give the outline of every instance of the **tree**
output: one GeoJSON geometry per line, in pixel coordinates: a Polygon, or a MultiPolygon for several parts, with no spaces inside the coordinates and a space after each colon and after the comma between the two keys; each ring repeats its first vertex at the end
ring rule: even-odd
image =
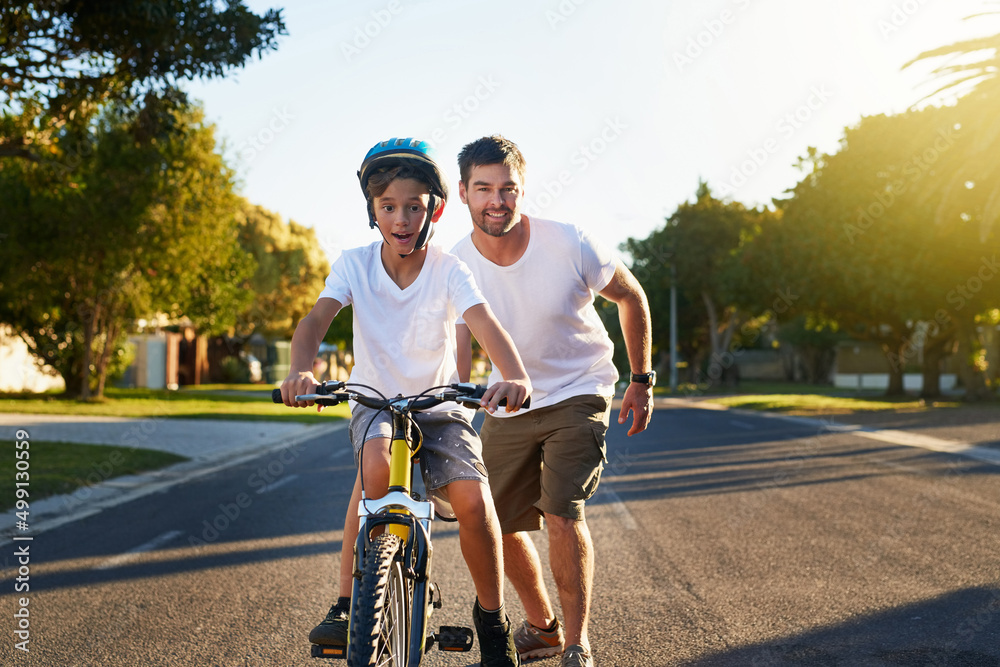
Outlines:
{"type": "MultiPolygon", "coordinates": [[[[969,39],[925,51],[904,65],[904,69],[922,61],[941,58],[946,58],[945,62],[937,64],[931,75],[941,82],[941,86],[927,97],[929,98],[947,90],[954,90],[964,87],[981,85],[996,79],[1000,66],[1000,34],[969,39]]],[[[999,14],[998,10],[978,13],[965,18],[967,20],[999,14]]]]}
{"type": "MultiPolygon", "coordinates": [[[[986,234],[1000,218],[1000,171],[995,158],[1000,147],[1000,118],[996,113],[997,103],[1000,98],[1000,79],[996,76],[1000,70],[1000,34],[960,41],[923,52],[904,66],[909,67],[919,62],[935,61],[939,64],[930,73],[941,85],[924,100],[946,92],[954,93],[961,97],[957,106],[957,120],[968,135],[976,137],[976,141],[967,142],[962,151],[955,151],[949,157],[951,178],[940,181],[929,194],[940,200],[938,215],[943,219],[951,214],[955,198],[962,195],[967,183],[972,183],[983,192],[984,206],[979,217],[986,234]]],[[[967,20],[1000,13],[993,11],[971,15],[967,20]]]]}
{"type": "Polygon", "coordinates": [[[806,382],[810,384],[829,384],[829,378],[836,361],[836,349],[839,342],[846,338],[839,330],[839,325],[835,322],[817,320],[814,316],[800,314],[782,325],[778,331],[777,336],[780,341],[787,343],[795,350],[802,364],[806,382]]]}
{"type": "MultiPolygon", "coordinates": [[[[666,377],[672,362],[681,364],[680,382],[696,383],[699,360],[707,359],[709,354],[706,350],[709,343],[704,306],[700,301],[692,302],[687,291],[677,290],[677,307],[677,350],[670,350],[670,311],[671,265],[674,255],[665,238],[665,232],[661,228],[645,239],[628,239],[619,249],[631,256],[631,270],[644,289],[649,303],[651,319],[653,363],[660,368],[662,376],[660,382],[666,377]]],[[[616,356],[621,336],[617,308],[610,304],[598,304],[599,312],[616,346],[616,356]]]]}
{"type": "Polygon", "coordinates": [[[210,0],[105,0],[99,3],[82,0],[9,0],[0,7],[0,85],[6,94],[0,101],[0,156],[38,157],[44,155],[52,136],[68,124],[79,130],[86,125],[94,112],[111,102],[131,105],[141,100],[144,112],[135,119],[141,127],[157,116],[157,105],[162,96],[176,96],[177,81],[220,76],[275,47],[279,36],[286,33],[280,10],[271,9],[259,17],[238,0],[221,3],[210,0]]]}
{"type": "Polygon", "coordinates": [[[948,351],[962,328],[969,325],[992,296],[994,287],[970,296],[966,307],[956,307],[949,294],[977,271],[985,248],[996,247],[992,235],[982,239],[973,190],[955,200],[956,209],[943,220],[938,214],[940,203],[925,193],[952,177],[949,157],[975,138],[956,122],[956,109],[931,107],[894,116],[870,116],[846,131],[838,151],[831,155],[810,155],[806,164],[812,168],[782,204],[783,214],[770,239],[766,233],[758,240],[782,249],[784,275],[802,297],[798,308],[815,318],[838,323],[840,330],[854,337],[873,340],[881,346],[890,366],[889,394],[903,394],[903,372],[924,354],[925,393],[937,395],[940,360],[948,351]]]}
{"type": "Polygon", "coordinates": [[[253,259],[237,244],[235,215],[239,202],[233,191],[233,175],[215,149],[214,128],[204,124],[201,111],[192,107],[176,114],[166,131],[146,142],[136,141],[131,110],[109,106],[83,136],[64,131],[53,141],[56,162],[33,162],[12,158],[0,159],[0,193],[8,236],[0,246],[0,319],[17,329],[33,353],[63,374],[69,394],[88,399],[92,391],[101,397],[112,358],[119,356],[132,320],[162,312],[174,319],[186,316],[204,331],[221,331],[235,325],[235,313],[244,308],[250,295],[244,285],[254,269],[253,259]],[[59,168],[66,156],[58,153],[65,146],[88,145],[88,156],[70,170],[59,168]]]}
{"type": "MultiPolygon", "coordinates": [[[[995,158],[1000,150],[1000,117],[996,112],[1000,97],[1000,34],[962,41],[923,52],[904,67],[927,61],[938,63],[931,73],[941,84],[928,98],[948,91],[960,97],[955,107],[956,120],[968,140],[946,157],[946,169],[950,177],[939,181],[926,191],[925,198],[938,201],[936,215],[939,223],[944,224],[958,217],[978,224],[981,243],[995,237],[1000,217],[1000,169],[995,158]]],[[[979,304],[985,309],[974,317],[964,317],[957,320],[960,363],[960,369],[968,400],[990,396],[986,381],[988,371],[983,353],[984,343],[977,321],[990,319],[989,312],[1000,303],[1000,298],[994,297],[993,301],[979,304]]],[[[969,19],[1000,13],[994,11],[972,15],[969,19]]],[[[976,275],[967,275],[963,282],[976,281],[976,275]]],[[[955,290],[961,294],[963,283],[955,285],[955,290]]]]}
{"type": "Polygon", "coordinates": [[[267,337],[290,338],[299,320],[310,311],[323,287],[330,265],[312,229],[300,225],[292,221],[285,223],[278,214],[244,201],[239,214],[239,240],[243,249],[255,259],[257,268],[249,284],[255,299],[250,308],[239,315],[236,327],[237,336],[248,336],[258,331],[267,337]]]}
{"type": "Polygon", "coordinates": [[[649,297],[654,320],[654,336],[660,349],[670,349],[662,343],[667,331],[663,326],[668,307],[671,263],[676,265],[679,299],[695,309],[686,308],[687,325],[684,329],[695,358],[689,357],[696,367],[709,360],[708,376],[712,381],[735,382],[737,371],[728,350],[738,334],[741,319],[738,296],[743,288],[745,273],[738,259],[739,249],[757,234],[762,223],[770,214],[765,210],[749,209],[737,202],[724,202],[713,197],[708,185],[700,182],[694,203],[685,202],[668,218],[664,227],[643,240],[629,239],[623,246],[633,257],[633,269],[649,297]],[[703,331],[709,342],[706,348],[694,342],[690,333],[695,331],[703,331]]]}

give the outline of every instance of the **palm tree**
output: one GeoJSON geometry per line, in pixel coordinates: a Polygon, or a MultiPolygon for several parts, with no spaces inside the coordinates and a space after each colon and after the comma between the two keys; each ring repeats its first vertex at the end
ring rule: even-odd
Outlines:
{"type": "MultiPolygon", "coordinates": [[[[957,96],[956,108],[960,119],[958,150],[949,151],[942,163],[941,173],[950,175],[942,179],[939,187],[925,193],[928,199],[938,199],[937,218],[940,224],[959,216],[977,216],[980,220],[982,241],[986,240],[1000,215],[1000,168],[995,159],[1000,147],[1000,34],[964,40],[926,51],[904,65],[904,69],[919,62],[941,60],[930,74],[942,85],[919,101],[924,102],[945,92],[957,96]]],[[[968,16],[966,20],[1000,14],[1000,11],[988,11],[968,16]]]]}
{"type": "MultiPolygon", "coordinates": [[[[926,51],[906,64],[904,68],[923,61],[937,61],[937,65],[930,74],[941,83],[937,90],[920,101],[946,93],[956,96],[955,111],[959,123],[953,128],[955,141],[934,167],[937,177],[931,181],[940,184],[923,192],[926,201],[937,200],[936,223],[942,227],[979,220],[980,244],[984,248],[996,248],[998,233],[993,229],[1000,216],[1000,168],[995,157],[1000,150],[1000,34],[961,41],[926,51]]],[[[968,401],[990,396],[983,369],[972,361],[982,351],[983,343],[973,323],[961,319],[959,323],[959,357],[966,360],[960,369],[968,401]]],[[[1000,13],[994,9],[969,16],[967,20],[1000,13]]]]}
{"type": "MultiPolygon", "coordinates": [[[[963,84],[971,82],[984,83],[995,78],[1000,68],[1000,35],[993,35],[965,40],[926,51],[904,65],[904,69],[918,62],[931,59],[951,56],[952,58],[937,66],[931,73],[935,78],[947,79],[942,86],[926,97],[931,97],[950,89],[958,88],[963,84]],[[976,58],[963,59],[963,56],[977,54],[976,58]]],[[[965,20],[1000,14],[1000,11],[989,11],[968,16],[965,20]]]]}

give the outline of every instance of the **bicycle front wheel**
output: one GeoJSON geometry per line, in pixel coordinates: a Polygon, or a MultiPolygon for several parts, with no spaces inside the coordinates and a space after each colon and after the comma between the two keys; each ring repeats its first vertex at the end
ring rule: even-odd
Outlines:
{"type": "Polygon", "coordinates": [[[409,611],[409,587],[403,576],[400,559],[396,556],[402,552],[402,544],[399,537],[388,533],[379,536],[374,540],[365,557],[357,596],[352,605],[350,629],[350,666],[355,667],[405,667],[407,662],[409,611]]]}

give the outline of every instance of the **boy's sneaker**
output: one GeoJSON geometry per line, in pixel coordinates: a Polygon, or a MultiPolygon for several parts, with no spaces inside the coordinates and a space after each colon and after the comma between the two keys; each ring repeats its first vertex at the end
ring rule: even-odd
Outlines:
{"type": "Polygon", "coordinates": [[[498,612],[490,613],[483,611],[477,599],[473,611],[473,618],[479,642],[481,657],[480,667],[517,667],[521,665],[514,643],[512,628],[509,620],[502,608],[498,612]]]}
{"type": "Polygon", "coordinates": [[[552,630],[546,630],[536,627],[526,620],[522,624],[514,633],[514,641],[518,652],[522,660],[547,657],[559,654],[563,651],[564,638],[561,625],[557,619],[552,630]]]}
{"type": "Polygon", "coordinates": [[[309,633],[309,641],[314,644],[323,645],[347,645],[350,611],[348,606],[343,605],[340,600],[331,607],[324,620],[309,633]]]}
{"type": "Polygon", "coordinates": [[[560,667],[594,667],[594,663],[591,655],[587,649],[580,645],[572,645],[567,647],[563,655],[560,667]]]}

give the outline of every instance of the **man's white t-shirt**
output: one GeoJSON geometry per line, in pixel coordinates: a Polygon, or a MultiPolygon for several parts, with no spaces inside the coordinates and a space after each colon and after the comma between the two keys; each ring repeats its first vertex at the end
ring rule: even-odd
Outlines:
{"type": "MultiPolygon", "coordinates": [[[[334,298],[344,306],[352,305],[354,366],[349,381],[372,386],[388,396],[417,394],[431,387],[458,382],[455,323],[468,308],[485,302],[469,269],[456,257],[443,251],[439,246],[429,245],[423,266],[416,280],[403,290],[398,287],[385,270],[380,257],[382,240],[370,245],[345,251],[334,263],[319,298],[334,298]]],[[[452,403],[437,407],[441,410],[457,408],[452,403]]]]}
{"type": "MultiPolygon", "coordinates": [[[[467,235],[451,249],[469,268],[501,325],[510,335],[532,383],[531,409],[552,405],[575,396],[613,394],[618,374],[613,362],[613,344],[593,304],[596,293],[608,285],[616,271],[617,261],[609,251],[580,229],[572,225],[531,217],[528,247],[520,259],[510,266],[499,266],[483,257],[467,235]]],[[[511,414],[499,410],[494,416],[502,418],[521,414],[524,410],[511,414]]],[[[494,367],[490,384],[501,379],[494,367]]]]}

